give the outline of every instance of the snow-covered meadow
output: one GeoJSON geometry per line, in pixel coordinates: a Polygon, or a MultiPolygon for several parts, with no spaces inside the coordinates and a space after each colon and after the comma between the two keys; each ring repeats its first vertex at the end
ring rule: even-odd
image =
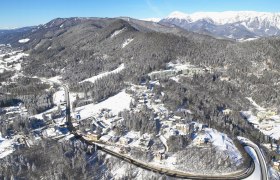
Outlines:
{"type": "Polygon", "coordinates": [[[130,95],[125,92],[125,90],[124,90],[119,93],[99,103],[95,104],[91,104],[76,108],[75,111],[76,113],[79,112],[81,116],[81,119],[85,119],[90,117],[99,112],[101,109],[106,108],[111,110],[113,114],[117,115],[118,113],[119,112],[124,110],[125,109],[129,109],[129,106],[132,99],[130,95]]]}

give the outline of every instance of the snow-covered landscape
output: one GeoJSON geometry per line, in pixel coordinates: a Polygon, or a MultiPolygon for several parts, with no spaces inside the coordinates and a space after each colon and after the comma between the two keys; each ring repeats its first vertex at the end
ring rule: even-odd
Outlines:
{"type": "Polygon", "coordinates": [[[61,0],[54,5],[49,2],[39,4],[15,0],[14,5],[9,1],[3,1],[0,14],[5,20],[0,22],[0,30],[0,180],[29,179],[80,179],[139,179],[217,179],[280,180],[280,82],[280,60],[280,14],[277,9],[280,4],[274,1],[248,3],[242,1],[205,2],[175,1],[104,2],[68,2],[61,0]],[[17,21],[12,17],[8,7],[13,7],[13,17],[19,17],[17,21]]]}

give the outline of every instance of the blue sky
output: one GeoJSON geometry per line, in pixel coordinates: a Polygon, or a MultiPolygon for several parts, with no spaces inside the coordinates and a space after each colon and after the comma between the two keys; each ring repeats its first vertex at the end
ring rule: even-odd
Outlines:
{"type": "Polygon", "coordinates": [[[19,27],[42,24],[58,17],[112,17],[127,16],[140,19],[153,17],[160,18],[164,17],[174,11],[181,11],[187,13],[202,11],[230,11],[246,10],[268,12],[280,12],[280,0],[1,0],[0,17],[0,28],[6,28],[19,27]]]}

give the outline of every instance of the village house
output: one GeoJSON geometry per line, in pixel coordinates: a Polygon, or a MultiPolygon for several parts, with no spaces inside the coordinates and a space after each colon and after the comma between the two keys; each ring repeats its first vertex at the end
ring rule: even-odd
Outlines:
{"type": "Polygon", "coordinates": [[[276,111],[269,110],[267,111],[260,111],[257,113],[257,117],[260,119],[266,119],[272,117],[270,116],[275,116],[277,114],[276,111]]]}
{"type": "Polygon", "coordinates": [[[102,136],[101,136],[99,140],[105,143],[111,142],[110,141],[112,137],[113,136],[108,135],[104,135],[102,136]]]}
{"type": "Polygon", "coordinates": [[[222,111],[224,115],[228,115],[231,114],[232,110],[228,109],[225,109],[222,111]]]}
{"type": "Polygon", "coordinates": [[[140,139],[139,140],[139,146],[141,146],[145,148],[148,148],[150,144],[151,141],[150,138],[142,138],[140,139]]]}
{"type": "Polygon", "coordinates": [[[130,147],[121,147],[119,152],[122,154],[126,154],[131,150],[130,147]]]}
{"type": "Polygon", "coordinates": [[[277,170],[280,170],[280,162],[273,162],[273,168],[277,170]]]}
{"type": "Polygon", "coordinates": [[[185,134],[187,134],[189,132],[189,128],[187,124],[185,124],[177,123],[176,125],[176,129],[179,130],[185,134]]]}
{"type": "Polygon", "coordinates": [[[154,154],[154,159],[157,161],[161,161],[163,158],[163,153],[159,152],[156,152],[155,156],[154,154]]]}
{"type": "Polygon", "coordinates": [[[204,70],[200,68],[192,66],[192,67],[185,69],[181,70],[181,72],[179,74],[187,75],[192,76],[195,74],[200,74],[204,73],[204,70]]]}
{"type": "Polygon", "coordinates": [[[127,137],[120,137],[119,140],[120,144],[126,145],[130,143],[131,139],[127,137]]]}
{"type": "Polygon", "coordinates": [[[90,141],[99,141],[100,137],[100,135],[95,133],[91,134],[84,135],[86,136],[84,137],[90,141]]]}
{"type": "Polygon", "coordinates": [[[197,145],[204,145],[209,143],[210,141],[211,140],[207,137],[205,137],[204,133],[198,133],[196,137],[194,139],[193,143],[197,145]]]}
{"type": "Polygon", "coordinates": [[[151,79],[151,80],[155,80],[163,78],[168,78],[176,75],[178,73],[174,70],[166,70],[162,71],[159,71],[150,73],[149,75],[151,79]]]}

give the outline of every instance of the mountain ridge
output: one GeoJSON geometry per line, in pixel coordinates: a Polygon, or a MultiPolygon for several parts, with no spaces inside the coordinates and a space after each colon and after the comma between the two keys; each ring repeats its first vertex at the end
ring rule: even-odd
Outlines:
{"type": "Polygon", "coordinates": [[[219,24],[234,23],[249,18],[253,18],[257,17],[261,19],[264,19],[271,18],[267,20],[273,21],[274,24],[279,28],[280,28],[280,13],[263,12],[251,11],[233,11],[213,12],[197,12],[189,14],[184,13],[179,11],[174,11],[169,15],[165,18],[177,18],[186,19],[188,18],[192,20],[192,21],[196,21],[201,19],[205,19],[207,18],[212,19],[215,23],[219,24]]]}
{"type": "Polygon", "coordinates": [[[163,18],[159,23],[170,24],[175,25],[187,30],[195,32],[202,32],[207,31],[210,35],[232,39],[239,39],[237,40],[255,38],[261,37],[276,36],[280,35],[280,13],[261,12],[251,11],[235,11],[213,12],[198,12],[190,14],[183,13],[178,11],[175,11],[165,18],[163,18]]]}

